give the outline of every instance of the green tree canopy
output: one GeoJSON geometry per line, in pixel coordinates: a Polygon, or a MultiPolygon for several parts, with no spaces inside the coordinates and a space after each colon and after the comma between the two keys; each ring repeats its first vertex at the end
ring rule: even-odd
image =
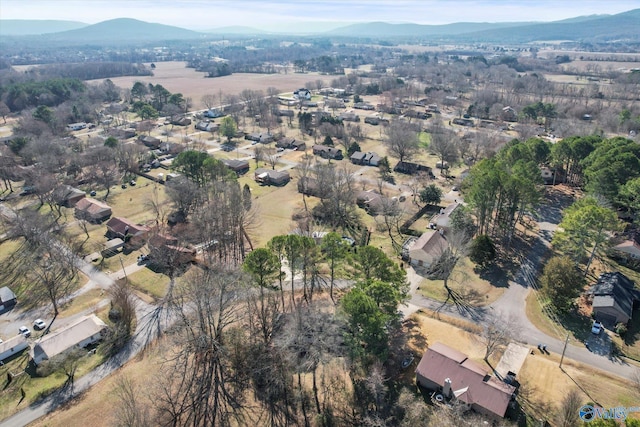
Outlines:
{"type": "Polygon", "coordinates": [[[565,256],[561,257],[553,257],[547,263],[540,278],[541,287],[542,291],[556,309],[560,311],[568,311],[571,307],[574,301],[580,294],[584,285],[584,281],[583,277],[577,269],[574,263],[570,258],[565,256]]]}
{"type": "Polygon", "coordinates": [[[227,168],[221,161],[210,156],[208,153],[194,150],[186,150],[179,154],[174,160],[172,164],[173,169],[181,173],[186,177],[200,186],[204,186],[208,182],[223,180],[233,180],[237,179],[236,175],[227,168]]]}
{"type": "Polygon", "coordinates": [[[573,259],[577,263],[582,262],[588,256],[585,269],[586,274],[593,259],[600,248],[608,239],[609,233],[620,230],[620,224],[616,212],[602,205],[593,197],[588,196],[577,201],[564,211],[563,218],[552,240],[554,247],[573,259]]]}
{"type": "Polygon", "coordinates": [[[419,197],[422,202],[428,205],[435,205],[439,204],[442,198],[442,189],[435,184],[430,184],[420,191],[419,197]]]}
{"type": "Polygon", "coordinates": [[[262,287],[268,287],[276,277],[280,270],[280,264],[276,255],[270,250],[266,248],[258,248],[248,254],[243,263],[243,269],[252,276],[253,279],[257,286],[262,287]]]}
{"type": "Polygon", "coordinates": [[[237,126],[235,120],[230,116],[225,116],[220,123],[220,127],[219,131],[221,135],[225,136],[227,139],[227,143],[230,143],[232,138],[236,135],[237,131],[237,126]]]}
{"type": "Polygon", "coordinates": [[[640,176],[640,145],[632,140],[620,137],[602,141],[582,162],[586,181],[586,188],[590,193],[603,196],[611,202],[617,202],[620,189],[627,181],[640,176]]]}
{"type": "Polygon", "coordinates": [[[485,267],[495,260],[496,254],[495,246],[489,236],[485,235],[479,235],[471,242],[469,255],[470,259],[481,267],[485,267]]]}

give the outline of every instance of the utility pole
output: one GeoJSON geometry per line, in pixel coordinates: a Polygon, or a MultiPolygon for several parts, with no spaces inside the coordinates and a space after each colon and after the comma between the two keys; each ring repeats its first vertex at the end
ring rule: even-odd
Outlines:
{"type": "Polygon", "coordinates": [[[561,358],[559,365],[560,368],[562,368],[562,364],[565,353],[568,343],[569,338],[569,334],[567,332],[567,335],[564,346],[561,358]]]}

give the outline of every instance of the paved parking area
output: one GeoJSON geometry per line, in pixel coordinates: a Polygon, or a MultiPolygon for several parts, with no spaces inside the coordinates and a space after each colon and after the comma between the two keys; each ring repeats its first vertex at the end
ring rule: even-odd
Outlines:
{"type": "Polygon", "coordinates": [[[611,347],[612,343],[610,337],[604,329],[600,334],[596,335],[592,334],[589,337],[585,342],[587,349],[593,353],[598,355],[609,356],[611,352],[611,347]]]}
{"type": "Polygon", "coordinates": [[[520,344],[510,343],[505,351],[496,368],[495,369],[496,373],[502,378],[506,378],[508,372],[511,371],[517,375],[523,364],[530,350],[529,348],[521,345],[520,344]]]}

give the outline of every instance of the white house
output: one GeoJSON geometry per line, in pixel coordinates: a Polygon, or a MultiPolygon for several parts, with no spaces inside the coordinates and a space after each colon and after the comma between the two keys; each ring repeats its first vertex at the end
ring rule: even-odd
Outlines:
{"type": "Polygon", "coordinates": [[[437,228],[442,229],[448,230],[451,225],[451,215],[461,204],[456,202],[449,205],[445,208],[441,209],[439,215],[435,219],[435,224],[437,228]]]}
{"type": "Polygon", "coordinates": [[[33,347],[30,354],[36,366],[44,361],[75,347],[83,348],[102,339],[107,326],[100,318],[93,314],[88,316],[83,317],[76,322],[61,330],[45,336],[38,341],[33,347]]]}
{"type": "Polygon", "coordinates": [[[27,337],[22,334],[18,334],[18,335],[1,343],[0,344],[0,362],[2,362],[6,359],[18,353],[28,347],[27,337]]]}
{"type": "Polygon", "coordinates": [[[441,255],[448,245],[446,238],[443,231],[428,230],[417,239],[409,249],[409,261],[413,266],[424,267],[428,267],[441,255]]]}

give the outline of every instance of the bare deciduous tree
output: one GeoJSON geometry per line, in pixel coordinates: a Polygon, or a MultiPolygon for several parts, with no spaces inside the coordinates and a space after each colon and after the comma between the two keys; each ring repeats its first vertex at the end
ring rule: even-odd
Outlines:
{"type": "Polygon", "coordinates": [[[149,408],[149,402],[143,400],[144,392],[141,386],[135,384],[131,378],[123,374],[117,378],[112,394],[116,397],[117,402],[114,406],[114,425],[117,427],[143,427],[152,426],[149,408]]]}

